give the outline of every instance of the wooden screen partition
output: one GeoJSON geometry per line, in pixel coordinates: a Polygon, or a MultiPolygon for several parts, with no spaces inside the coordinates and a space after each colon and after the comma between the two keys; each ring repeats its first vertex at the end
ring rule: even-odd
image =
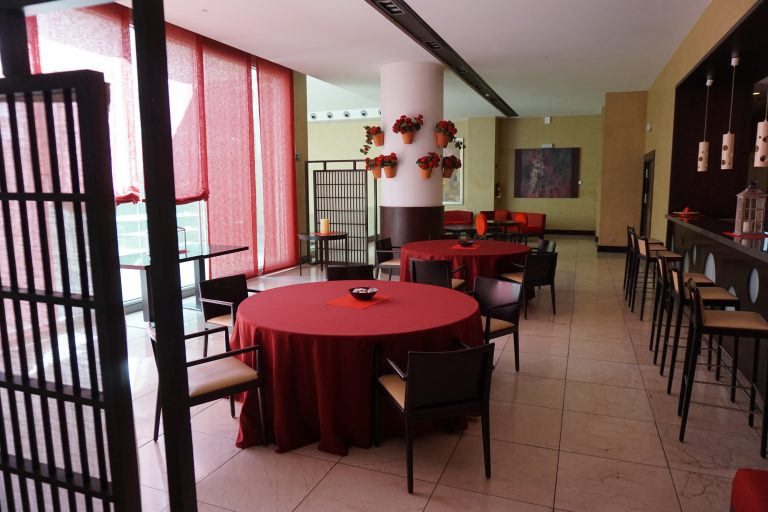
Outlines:
{"type": "Polygon", "coordinates": [[[110,165],[106,88],[102,75],[91,70],[0,79],[0,306],[0,510],[141,511],[139,485],[118,258],[114,202],[110,165]]]}
{"type": "MultiPolygon", "coordinates": [[[[374,226],[374,231],[377,224],[377,184],[364,169],[364,160],[327,160],[306,162],[308,192],[311,184],[311,195],[307,194],[307,201],[312,204],[312,208],[307,208],[307,225],[310,232],[320,232],[320,219],[330,219],[331,231],[348,232],[349,263],[369,264],[368,238],[375,233],[369,233],[369,226],[374,226]]],[[[345,262],[344,241],[331,241],[329,259],[334,262],[345,262]]]]}

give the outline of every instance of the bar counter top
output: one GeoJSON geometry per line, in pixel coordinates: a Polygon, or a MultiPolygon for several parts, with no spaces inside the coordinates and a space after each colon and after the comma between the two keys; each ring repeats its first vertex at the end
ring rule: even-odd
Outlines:
{"type": "Polygon", "coordinates": [[[728,232],[732,232],[734,228],[734,219],[719,219],[706,216],[686,217],[684,218],[671,215],[667,215],[668,220],[683,227],[724,244],[731,246],[735,249],[768,263],[768,238],[734,238],[724,233],[728,232]]]}

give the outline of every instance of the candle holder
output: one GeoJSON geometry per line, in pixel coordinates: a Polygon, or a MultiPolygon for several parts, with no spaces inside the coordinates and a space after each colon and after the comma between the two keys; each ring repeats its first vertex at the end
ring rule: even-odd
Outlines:
{"type": "Polygon", "coordinates": [[[734,234],[739,235],[747,234],[764,233],[764,228],[766,197],[766,193],[757,188],[757,184],[754,180],[748,188],[737,194],[737,204],[734,229],[734,234]]]}

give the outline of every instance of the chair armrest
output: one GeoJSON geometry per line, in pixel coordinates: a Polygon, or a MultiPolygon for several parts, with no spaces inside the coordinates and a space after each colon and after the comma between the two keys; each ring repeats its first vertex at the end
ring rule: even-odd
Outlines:
{"type": "Polygon", "coordinates": [[[393,362],[390,358],[386,358],[386,359],[388,363],[396,373],[397,373],[401,380],[407,380],[407,372],[403,372],[398,366],[397,364],[393,362]]]}
{"type": "Polygon", "coordinates": [[[233,350],[214,355],[190,361],[186,363],[186,366],[189,367],[230,357],[242,354],[253,352],[260,350],[260,345],[254,345],[249,347],[233,350]]]}
{"type": "Polygon", "coordinates": [[[401,251],[397,250],[390,250],[378,249],[374,251],[377,253],[389,254],[393,255],[397,254],[401,251]]]}
{"type": "Polygon", "coordinates": [[[524,270],[525,269],[525,265],[517,263],[511,262],[508,263],[513,266],[524,270]]]}
{"type": "Polygon", "coordinates": [[[235,304],[234,303],[230,301],[224,301],[216,299],[205,298],[201,297],[200,300],[202,302],[219,305],[231,307],[235,304]]]}
{"type": "Polygon", "coordinates": [[[521,301],[517,301],[515,302],[508,303],[487,307],[485,310],[489,312],[493,310],[504,308],[512,306],[517,306],[521,305],[521,301]]]}
{"type": "Polygon", "coordinates": [[[451,271],[452,275],[454,273],[460,272],[466,269],[466,265],[462,265],[452,270],[451,271]]]}
{"type": "Polygon", "coordinates": [[[203,330],[205,331],[200,331],[187,334],[184,335],[184,339],[187,340],[200,336],[214,334],[218,332],[228,332],[228,328],[226,326],[219,327],[203,330]]]}

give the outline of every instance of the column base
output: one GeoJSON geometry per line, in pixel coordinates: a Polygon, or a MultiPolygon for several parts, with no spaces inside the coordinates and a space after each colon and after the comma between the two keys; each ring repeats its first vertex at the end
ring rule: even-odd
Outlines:
{"type": "Polygon", "coordinates": [[[380,206],[381,232],[381,238],[391,238],[393,246],[400,246],[410,242],[443,236],[443,218],[444,206],[417,207],[394,207],[380,206]]]}

